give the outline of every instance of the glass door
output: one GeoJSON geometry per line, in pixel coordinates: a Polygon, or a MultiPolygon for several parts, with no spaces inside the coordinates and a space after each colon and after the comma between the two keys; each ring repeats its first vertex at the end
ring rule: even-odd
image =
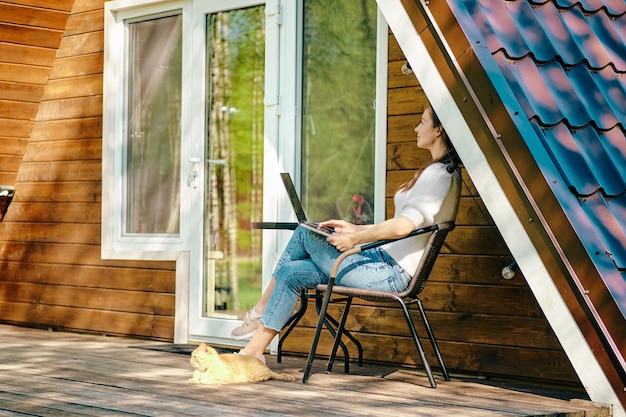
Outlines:
{"type": "Polygon", "coordinates": [[[202,143],[195,142],[190,161],[193,166],[191,180],[197,192],[192,211],[202,213],[197,229],[192,231],[198,238],[190,252],[190,334],[192,339],[227,343],[232,329],[259,298],[262,286],[262,231],[252,227],[253,223],[262,220],[263,208],[265,49],[265,4],[253,4],[249,1],[207,3],[201,6],[215,9],[202,11],[202,23],[195,26],[204,28],[203,51],[194,50],[194,56],[201,52],[206,58],[202,64],[202,74],[197,75],[198,69],[194,67],[197,85],[204,85],[204,120],[202,131],[193,134],[204,138],[202,143]]]}
{"type": "Polygon", "coordinates": [[[261,230],[252,229],[251,224],[262,220],[264,104],[264,6],[255,6],[210,14],[207,17],[207,125],[206,146],[208,158],[205,168],[204,286],[206,295],[204,301],[203,312],[206,317],[239,318],[254,305],[261,292],[262,240],[261,230]]]}

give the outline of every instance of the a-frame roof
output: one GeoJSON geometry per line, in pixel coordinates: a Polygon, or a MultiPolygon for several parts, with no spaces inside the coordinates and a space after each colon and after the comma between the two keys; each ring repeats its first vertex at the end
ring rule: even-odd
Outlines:
{"type": "Polygon", "coordinates": [[[624,408],[626,379],[626,172],[626,3],[622,0],[551,1],[453,0],[424,1],[414,0],[378,0],[379,5],[430,100],[448,130],[467,169],[548,318],[592,398],[618,403],[624,408]],[[615,395],[597,396],[595,390],[607,391],[583,360],[575,357],[584,350],[571,334],[579,332],[615,395]],[[567,308],[549,311],[557,299],[567,308]],[[577,331],[570,330],[569,317],[576,323],[577,331]],[[555,293],[548,295],[554,285],[555,293]]]}

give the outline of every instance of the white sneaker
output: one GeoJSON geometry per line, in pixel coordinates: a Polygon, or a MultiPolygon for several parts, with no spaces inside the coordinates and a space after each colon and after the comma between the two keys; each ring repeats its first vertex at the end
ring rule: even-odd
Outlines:
{"type": "Polygon", "coordinates": [[[253,311],[248,311],[244,316],[242,325],[234,329],[231,333],[231,337],[236,340],[241,340],[250,339],[254,334],[256,330],[260,324],[260,317],[256,317],[252,312],[253,311]]]}

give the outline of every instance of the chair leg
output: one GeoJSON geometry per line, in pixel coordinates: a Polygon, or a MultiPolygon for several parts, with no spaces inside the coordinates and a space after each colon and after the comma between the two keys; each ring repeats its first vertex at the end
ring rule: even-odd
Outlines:
{"type": "MultiPolygon", "coordinates": [[[[324,323],[329,332],[334,341],[338,333],[335,329],[340,325],[334,318],[327,314],[325,320],[324,318],[324,323]]],[[[339,340],[338,345],[341,347],[344,354],[344,372],[349,374],[349,352],[347,347],[343,341],[339,340]]]]}
{"type": "MultiPolygon", "coordinates": [[[[357,349],[358,354],[357,361],[358,366],[362,366],[363,360],[363,348],[359,340],[343,327],[342,331],[343,335],[344,335],[353,342],[357,349]]],[[[334,339],[336,335],[334,328],[339,328],[339,323],[331,316],[327,314],[326,318],[327,320],[326,326],[330,332],[334,339]],[[334,327],[330,326],[331,323],[334,327]]],[[[344,353],[344,372],[349,374],[349,353],[347,347],[344,342],[340,340],[339,345],[344,353]]],[[[320,310],[322,297],[318,296],[320,293],[316,293],[316,308],[319,315],[320,310]]]]}
{"type": "MultiPolygon", "coordinates": [[[[311,297],[307,290],[302,290],[300,297],[300,304],[298,308],[287,321],[286,326],[289,326],[279,339],[277,350],[277,363],[281,363],[282,359],[282,349],[283,343],[296,326],[307,311],[308,301],[311,297]]],[[[336,334],[335,328],[339,327],[339,323],[329,315],[326,315],[324,324],[334,338],[336,334]]],[[[358,360],[358,365],[362,366],[363,349],[359,341],[352,335],[345,330],[344,333],[357,347],[359,353],[358,360]]],[[[349,374],[349,353],[345,344],[341,340],[339,343],[344,353],[345,360],[344,367],[344,372],[349,374]]],[[[316,292],[315,296],[316,302],[316,307],[319,314],[321,304],[321,294],[316,292]]]]}
{"type": "Polygon", "coordinates": [[[357,347],[358,355],[358,359],[357,363],[359,367],[363,365],[363,348],[361,344],[358,339],[356,339],[348,330],[347,332],[344,328],[343,332],[355,345],[357,347]]]}
{"type": "Polygon", "coordinates": [[[289,319],[286,324],[290,326],[287,329],[279,339],[277,350],[277,363],[281,363],[282,357],[282,346],[284,341],[295,327],[304,315],[307,309],[309,296],[307,289],[301,291],[300,298],[300,304],[298,309],[289,319]]]}
{"type": "MultiPolygon", "coordinates": [[[[325,326],[329,331],[334,340],[337,334],[335,329],[339,328],[339,324],[331,315],[327,314],[324,320],[325,326]]],[[[345,373],[349,373],[349,353],[346,345],[341,341],[339,343],[344,353],[344,367],[345,373]]],[[[323,297],[321,297],[321,293],[318,291],[316,291],[316,309],[319,316],[321,308],[323,297]]]]}
{"type": "MultiPolygon", "coordinates": [[[[327,373],[330,373],[336,356],[336,352],[338,347],[341,342],[341,337],[344,333],[345,325],[349,311],[352,301],[352,297],[348,297],[339,323],[335,335],[334,342],[328,362],[327,367],[327,373]]],[[[345,373],[349,373],[348,363],[350,358],[346,356],[345,367],[345,373]]],[[[346,350],[344,350],[344,354],[347,354],[346,350]]]]}
{"type": "Polygon", "coordinates": [[[403,310],[405,317],[406,321],[410,331],[419,354],[423,365],[427,374],[430,384],[432,388],[436,388],[436,383],[430,367],[427,360],[422,346],[417,334],[415,327],[411,318],[407,307],[405,303],[400,300],[398,300],[403,310]]]}
{"type": "MultiPolygon", "coordinates": [[[[346,336],[356,346],[358,353],[357,362],[358,366],[362,366],[363,362],[363,348],[359,340],[349,331],[342,329],[342,334],[346,336]]],[[[340,345],[342,349],[346,355],[346,360],[348,360],[347,353],[347,348],[345,348],[345,344],[340,340],[340,345]]],[[[331,321],[337,328],[339,323],[330,316],[327,316],[330,322],[331,321]]],[[[346,373],[348,373],[348,369],[346,364],[346,373]]]]}
{"type": "MultiPolygon", "coordinates": [[[[330,333],[334,340],[337,333],[335,329],[338,328],[339,324],[331,315],[327,314],[324,320],[324,324],[330,333]]],[[[345,357],[344,366],[345,373],[349,373],[349,353],[346,345],[341,341],[339,343],[344,353],[344,359],[345,357]]],[[[322,299],[320,291],[316,291],[316,310],[319,316],[322,303],[322,299]]]]}
{"type": "Polygon", "coordinates": [[[335,278],[330,276],[327,288],[319,313],[318,321],[312,342],[305,369],[302,382],[307,383],[310,376],[310,373],[320,336],[322,328],[325,322],[327,308],[331,297],[332,289],[334,285],[335,278]]]}
{"type": "Polygon", "coordinates": [[[420,300],[418,298],[417,302],[419,310],[427,332],[435,353],[443,374],[445,380],[449,382],[450,377],[446,368],[441,354],[433,332],[428,320],[426,313],[420,300]]]}

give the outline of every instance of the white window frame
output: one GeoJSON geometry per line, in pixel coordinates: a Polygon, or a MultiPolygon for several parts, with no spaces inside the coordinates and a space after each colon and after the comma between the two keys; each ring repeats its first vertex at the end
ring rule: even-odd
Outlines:
{"type": "Polygon", "coordinates": [[[375,169],[374,200],[376,203],[374,209],[374,222],[377,223],[384,221],[386,216],[386,194],[387,140],[387,122],[388,116],[387,112],[388,102],[388,50],[389,32],[388,25],[377,3],[378,10],[377,18],[376,89],[375,107],[376,111],[375,116],[376,120],[375,137],[375,169]]]}
{"type": "MultiPolygon", "coordinates": [[[[105,3],[105,28],[103,120],[102,191],[102,259],[166,260],[176,260],[181,252],[188,250],[189,223],[184,221],[189,212],[189,188],[186,183],[191,165],[185,160],[187,153],[183,150],[181,154],[182,171],[180,189],[180,226],[178,234],[126,234],[124,222],[126,209],[124,147],[126,143],[126,120],[128,52],[128,33],[127,22],[175,12],[182,15],[183,44],[191,41],[188,18],[189,1],[179,0],[174,1],[152,0],[116,0],[105,3]]],[[[189,92],[183,81],[182,94],[181,133],[183,144],[189,133],[189,92]]],[[[190,47],[183,47],[183,66],[190,67],[189,58],[190,47]]]]}

